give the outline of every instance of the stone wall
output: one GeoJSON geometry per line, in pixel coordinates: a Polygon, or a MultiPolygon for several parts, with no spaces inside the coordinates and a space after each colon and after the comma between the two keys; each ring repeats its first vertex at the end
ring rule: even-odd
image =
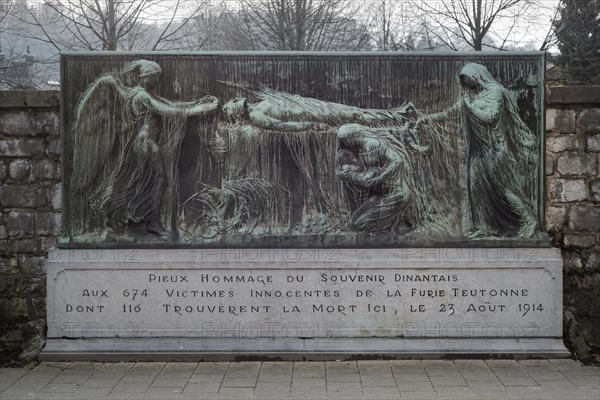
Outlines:
{"type": "MultiPolygon", "coordinates": [[[[26,362],[35,358],[44,342],[45,318],[45,273],[43,261],[48,249],[55,245],[60,229],[61,188],[60,183],[60,157],[61,147],[58,131],[59,92],[0,92],[0,205],[0,360],[0,365],[10,362],[26,362]]],[[[583,359],[600,352],[600,221],[600,88],[553,88],[548,95],[546,171],[547,179],[547,225],[554,244],[562,247],[565,272],[565,335],[568,345],[583,359]]]]}
{"type": "Polygon", "coordinates": [[[46,311],[45,307],[46,287],[44,260],[48,249],[56,244],[56,238],[61,228],[60,144],[59,133],[59,92],[0,92],[0,180],[2,184],[0,191],[0,305],[0,366],[10,360],[25,362],[35,358],[44,341],[46,311]]]}
{"type": "Polygon", "coordinates": [[[554,244],[561,247],[564,261],[564,290],[565,336],[571,349],[576,352],[578,357],[584,359],[600,352],[600,127],[600,87],[588,88],[561,88],[550,88],[547,104],[546,177],[547,186],[546,207],[547,228],[554,244]]]}

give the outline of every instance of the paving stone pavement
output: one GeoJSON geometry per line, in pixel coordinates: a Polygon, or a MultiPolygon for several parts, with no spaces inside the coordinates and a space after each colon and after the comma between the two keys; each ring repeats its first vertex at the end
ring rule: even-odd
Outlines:
{"type": "Polygon", "coordinates": [[[587,366],[569,359],[543,360],[494,360],[404,360],[382,361],[283,362],[164,363],[160,362],[126,363],[90,363],[86,362],[42,363],[30,369],[0,368],[0,399],[210,399],[364,399],[561,399],[568,400],[585,399],[600,400],[600,368],[587,366]]]}

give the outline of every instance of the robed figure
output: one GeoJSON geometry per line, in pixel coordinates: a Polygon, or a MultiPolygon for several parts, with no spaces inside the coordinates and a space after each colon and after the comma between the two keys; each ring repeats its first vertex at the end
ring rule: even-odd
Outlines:
{"type": "Polygon", "coordinates": [[[74,167],[70,182],[70,188],[81,202],[82,221],[89,226],[80,226],[81,232],[107,231],[112,235],[132,236],[129,227],[143,234],[155,235],[167,239],[177,229],[176,223],[178,196],[177,167],[180,148],[188,118],[192,116],[212,116],[218,109],[218,100],[209,95],[196,102],[172,102],[157,95],[156,91],[162,70],[157,63],[146,60],[137,60],[130,63],[121,74],[108,74],[95,80],[84,94],[77,108],[74,137],[73,162],[74,167]]]}
{"type": "Polygon", "coordinates": [[[462,93],[461,106],[461,122],[465,142],[467,161],[468,206],[470,213],[470,229],[467,235],[472,238],[500,236],[520,237],[527,238],[532,237],[539,229],[531,204],[531,195],[534,191],[536,162],[535,155],[536,139],[519,115],[516,103],[509,91],[496,81],[484,66],[476,63],[469,63],[463,67],[459,74],[462,93]]]}

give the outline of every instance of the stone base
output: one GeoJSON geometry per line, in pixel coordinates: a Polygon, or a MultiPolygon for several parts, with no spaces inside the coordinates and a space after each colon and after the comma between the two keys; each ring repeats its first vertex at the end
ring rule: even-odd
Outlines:
{"type": "Polygon", "coordinates": [[[61,250],[50,255],[48,265],[48,341],[41,360],[90,360],[107,361],[138,360],[223,360],[257,358],[286,359],[337,359],[363,357],[402,358],[460,356],[564,357],[570,355],[562,343],[562,261],[559,249],[478,249],[455,248],[451,249],[305,249],[61,250]]]}
{"type": "Polygon", "coordinates": [[[549,338],[522,340],[500,338],[488,339],[479,338],[467,339],[403,338],[342,338],[326,343],[318,339],[306,338],[299,339],[294,342],[279,338],[275,339],[263,338],[251,341],[240,341],[235,339],[145,338],[130,342],[119,342],[112,339],[89,340],[83,339],[54,339],[49,341],[40,357],[41,361],[200,361],[286,360],[300,361],[333,360],[341,360],[361,358],[405,359],[419,358],[432,359],[449,357],[464,358],[488,358],[500,355],[517,359],[528,358],[562,358],[570,356],[561,339],[549,338]]]}

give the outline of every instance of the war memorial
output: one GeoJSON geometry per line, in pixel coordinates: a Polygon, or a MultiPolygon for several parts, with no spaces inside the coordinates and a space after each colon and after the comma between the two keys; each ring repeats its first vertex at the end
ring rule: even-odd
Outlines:
{"type": "Polygon", "coordinates": [[[68,53],[62,55],[61,126],[63,138],[63,227],[58,250],[50,252],[47,264],[47,341],[41,360],[202,360],[256,357],[283,359],[335,359],[357,357],[440,357],[450,355],[485,356],[494,355],[556,357],[569,355],[562,341],[562,259],[544,231],[544,53],[477,53],[189,53],[68,53]]]}

